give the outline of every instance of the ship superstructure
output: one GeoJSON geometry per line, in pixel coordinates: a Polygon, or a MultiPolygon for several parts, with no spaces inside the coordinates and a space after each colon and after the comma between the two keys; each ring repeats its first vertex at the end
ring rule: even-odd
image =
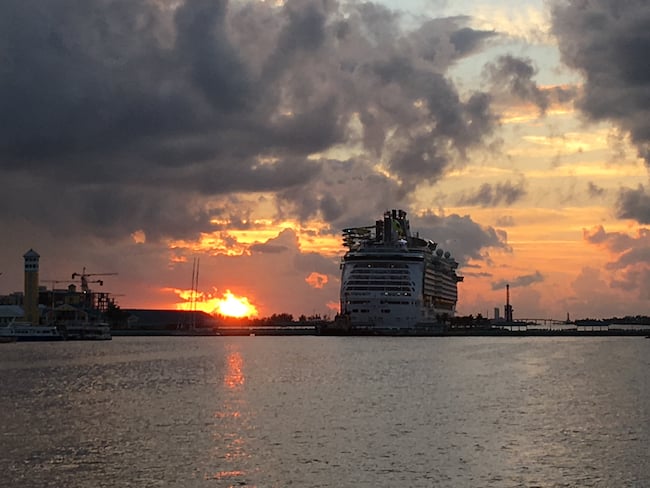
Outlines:
{"type": "Polygon", "coordinates": [[[385,212],[382,220],[377,220],[373,226],[359,227],[343,229],[343,243],[348,249],[341,262],[340,323],[356,330],[414,330],[438,327],[455,314],[457,298],[457,283],[464,279],[456,274],[458,264],[449,253],[438,248],[436,243],[411,234],[409,221],[404,210],[393,210],[385,212]]]}

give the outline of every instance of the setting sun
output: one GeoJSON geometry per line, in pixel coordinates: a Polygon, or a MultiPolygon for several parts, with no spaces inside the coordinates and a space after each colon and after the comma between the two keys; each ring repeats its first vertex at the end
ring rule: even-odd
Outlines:
{"type": "Polygon", "coordinates": [[[216,299],[216,306],[214,313],[226,316],[238,318],[255,316],[258,314],[256,307],[249,302],[248,298],[235,296],[229,289],[224,294],[224,298],[220,299],[216,299]]]}
{"type": "Polygon", "coordinates": [[[189,310],[193,309],[202,311],[207,313],[237,318],[254,317],[258,315],[258,311],[255,305],[251,304],[248,298],[235,295],[229,289],[224,292],[221,298],[212,293],[196,292],[193,295],[191,290],[184,290],[174,289],[173,291],[181,298],[186,301],[176,305],[177,309],[184,310],[189,310]]]}

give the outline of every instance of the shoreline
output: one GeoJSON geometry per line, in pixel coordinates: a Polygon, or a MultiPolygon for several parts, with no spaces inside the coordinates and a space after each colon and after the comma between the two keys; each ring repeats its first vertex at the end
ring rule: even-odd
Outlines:
{"type": "Polygon", "coordinates": [[[488,329],[472,329],[437,331],[370,331],[366,330],[350,331],[321,331],[316,327],[305,326],[297,328],[273,327],[227,327],[204,330],[155,330],[133,329],[118,329],[110,331],[113,337],[156,336],[179,337],[261,336],[335,336],[342,337],[346,336],[405,337],[643,337],[650,338],[650,330],[628,329],[587,330],[565,329],[534,329],[522,330],[488,329]]]}

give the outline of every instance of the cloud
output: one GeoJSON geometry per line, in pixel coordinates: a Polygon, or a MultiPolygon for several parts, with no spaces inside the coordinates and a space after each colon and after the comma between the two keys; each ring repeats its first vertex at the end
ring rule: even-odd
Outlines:
{"type": "Polygon", "coordinates": [[[602,243],[606,241],[608,237],[603,226],[599,225],[591,229],[592,230],[583,229],[583,238],[587,241],[593,244],[598,244],[602,243]]]}
{"type": "MultiPolygon", "coordinates": [[[[7,0],[0,3],[0,164],[4,203],[0,226],[14,235],[0,258],[4,283],[20,283],[20,256],[32,246],[43,255],[44,278],[58,279],[86,265],[92,271],[120,271],[116,282],[126,304],[161,306],[153,297],[163,289],[187,288],[190,256],[202,256],[202,277],[245,297],[251,295],[247,284],[263,271],[276,279],[274,284],[258,283],[259,293],[271,300],[259,309],[291,309],[291,300],[279,290],[294,289],[309,310],[337,295],[338,263],[330,257],[301,251],[296,235],[281,231],[283,220],[324,222],[318,232],[331,236],[341,228],[373,221],[388,208],[413,206],[418,185],[436,183],[471,151],[480,150],[499,126],[490,92],[461,90],[449,71],[461,60],[481,51],[495,35],[494,31],[472,29],[470,17],[426,19],[404,24],[399,14],[376,3],[327,0],[288,0],[284,2],[245,2],[205,0],[108,2],[103,0],[7,0]],[[277,237],[250,244],[238,241],[233,230],[256,230],[276,226],[277,237]],[[303,279],[313,272],[329,278],[318,292],[303,279]]],[[[423,214],[420,220],[461,262],[485,258],[485,248],[508,248],[506,233],[477,223],[468,216],[423,214]]]]}
{"type": "Polygon", "coordinates": [[[505,215],[497,218],[496,223],[497,226],[504,227],[512,227],[516,225],[514,217],[510,215],[505,215]]]}
{"type": "Polygon", "coordinates": [[[495,31],[486,31],[476,30],[466,27],[457,30],[450,35],[450,40],[457,53],[462,56],[466,55],[475,51],[484,41],[497,35],[495,31]]]}
{"type": "Polygon", "coordinates": [[[492,85],[494,93],[503,98],[510,98],[514,96],[523,101],[527,101],[537,106],[541,114],[545,113],[552,102],[565,103],[575,98],[575,89],[557,86],[545,88],[539,86],[533,79],[537,72],[532,60],[528,58],[519,58],[508,54],[499,57],[496,61],[486,64],[484,71],[485,75],[492,85]]]}
{"type": "Polygon", "coordinates": [[[612,300],[612,291],[609,285],[602,277],[600,269],[591,267],[584,267],[571,284],[571,288],[575,294],[565,297],[563,300],[565,309],[571,312],[571,318],[611,317],[613,311],[624,315],[628,306],[623,300],[612,300]]]}
{"type": "Polygon", "coordinates": [[[603,188],[590,181],[587,184],[587,188],[588,194],[590,198],[599,198],[603,196],[606,192],[607,191],[603,188]]]}
{"type": "Polygon", "coordinates": [[[493,248],[509,251],[510,249],[507,243],[507,236],[504,231],[499,231],[490,226],[482,226],[471,219],[468,215],[462,216],[455,214],[440,216],[431,211],[427,211],[419,215],[411,216],[410,220],[412,232],[419,232],[420,236],[438,243],[438,247],[450,252],[457,261],[463,266],[473,259],[482,260],[486,258],[482,253],[486,249],[493,248]]]}
{"type": "Polygon", "coordinates": [[[595,121],[610,120],[630,133],[631,139],[638,149],[641,156],[650,164],[650,107],[647,101],[647,94],[650,89],[650,65],[646,62],[650,41],[650,32],[647,27],[650,22],[650,4],[643,0],[621,2],[617,0],[591,0],[587,2],[557,2],[552,9],[552,29],[558,40],[563,62],[579,71],[584,76],[584,89],[577,106],[590,118],[595,121]]]}
{"type": "Polygon", "coordinates": [[[301,217],[317,215],[337,224],[350,209],[345,176],[323,185],[322,180],[350,163],[370,194],[385,189],[394,201],[402,201],[421,182],[440,180],[454,159],[483,144],[498,124],[487,92],[477,92],[462,96],[446,72],[458,60],[480,49],[495,33],[471,29],[465,17],[433,19],[406,31],[398,14],[377,4],[290,0],[279,6],[266,2],[234,2],[194,0],[173,3],[136,0],[129,2],[8,0],[0,4],[0,44],[5,54],[0,72],[0,165],[9,200],[17,200],[28,187],[34,197],[24,205],[15,205],[13,218],[27,220],[41,228],[65,229],[116,241],[141,229],[148,243],[167,238],[190,238],[211,230],[211,222],[224,211],[218,204],[238,193],[267,193],[276,195],[301,217]],[[365,156],[325,157],[327,151],[357,144],[365,156]],[[291,195],[310,195],[303,200],[291,195]]]}
{"type": "Polygon", "coordinates": [[[275,254],[287,252],[291,247],[298,247],[298,238],[295,232],[291,229],[284,229],[279,233],[277,237],[269,239],[263,243],[254,243],[249,248],[251,252],[262,253],[275,254]]]}
{"type": "Polygon", "coordinates": [[[616,213],[618,218],[628,219],[632,219],[642,224],[650,224],[650,196],[642,185],[639,185],[636,190],[628,188],[622,188],[619,192],[616,204],[616,213]]]}
{"type": "Polygon", "coordinates": [[[488,77],[493,84],[508,92],[508,94],[516,96],[523,100],[529,101],[537,105],[541,112],[544,113],[548,107],[549,103],[548,97],[537,85],[532,78],[537,73],[530,59],[517,58],[511,55],[505,55],[498,58],[496,62],[487,64],[485,69],[488,77]]]}
{"type": "Polygon", "coordinates": [[[502,280],[492,283],[492,290],[496,290],[503,289],[509,284],[511,288],[520,287],[525,287],[535,283],[544,282],[544,277],[539,271],[535,271],[535,273],[526,275],[522,275],[510,280],[502,280]]]}
{"type": "Polygon", "coordinates": [[[262,244],[257,244],[251,245],[249,249],[253,252],[265,253],[272,254],[276,254],[286,252],[287,248],[284,246],[278,245],[274,245],[267,243],[262,244]]]}
{"type": "Polygon", "coordinates": [[[650,241],[650,230],[643,228],[638,229],[636,236],[618,232],[607,232],[603,226],[598,226],[593,229],[583,231],[584,239],[589,243],[603,247],[612,253],[611,261],[606,264],[605,268],[610,274],[609,286],[613,288],[618,288],[627,292],[636,292],[638,300],[650,300],[650,241]]]}
{"type": "MultiPolygon", "coordinates": [[[[552,29],[558,40],[563,61],[569,66],[579,71],[584,76],[584,88],[576,106],[590,119],[596,121],[609,120],[630,134],[630,139],[637,147],[639,156],[643,158],[650,169],[650,108],[647,95],[650,90],[650,67],[646,60],[650,42],[650,32],[647,27],[650,22],[650,4],[642,0],[622,2],[615,0],[592,0],[588,2],[557,2],[552,10],[552,29]]],[[[640,187],[636,189],[621,189],[617,204],[617,213],[620,218],[634,219],[643,224],[650,222],[647,206],[650,196],[640,187]]]]}
{"type": "Polygon", "coordinates": [[[517,185],[513,185],[509,180],[505,182],[493,185],[489,183],[484,183],[475,193],[463,195],[458,201],[458,205],[464,205],[488,207],[495,207],[504,204],[508,207],[526,195],[525,184],[522,179],[517,185]]]}
{"type": "Polygon", "coordinates": [[[306,282],[312,287],[317,289],[321,289],[328,283],[328,279],[327,275],[319,274],[321,273],[312,272],[305,278],[305,282],[306,282]]]}

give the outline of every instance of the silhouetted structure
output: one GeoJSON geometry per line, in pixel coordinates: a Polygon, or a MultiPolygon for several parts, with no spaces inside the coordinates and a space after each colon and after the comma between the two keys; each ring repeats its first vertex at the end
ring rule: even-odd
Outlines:
{"type": "Polygon", "coordinates": [[[504,318],[507,323],[513,322],[513,309],[510,303],[509,284],[506,284],[506,304],[504,308],[504,318]]]}

